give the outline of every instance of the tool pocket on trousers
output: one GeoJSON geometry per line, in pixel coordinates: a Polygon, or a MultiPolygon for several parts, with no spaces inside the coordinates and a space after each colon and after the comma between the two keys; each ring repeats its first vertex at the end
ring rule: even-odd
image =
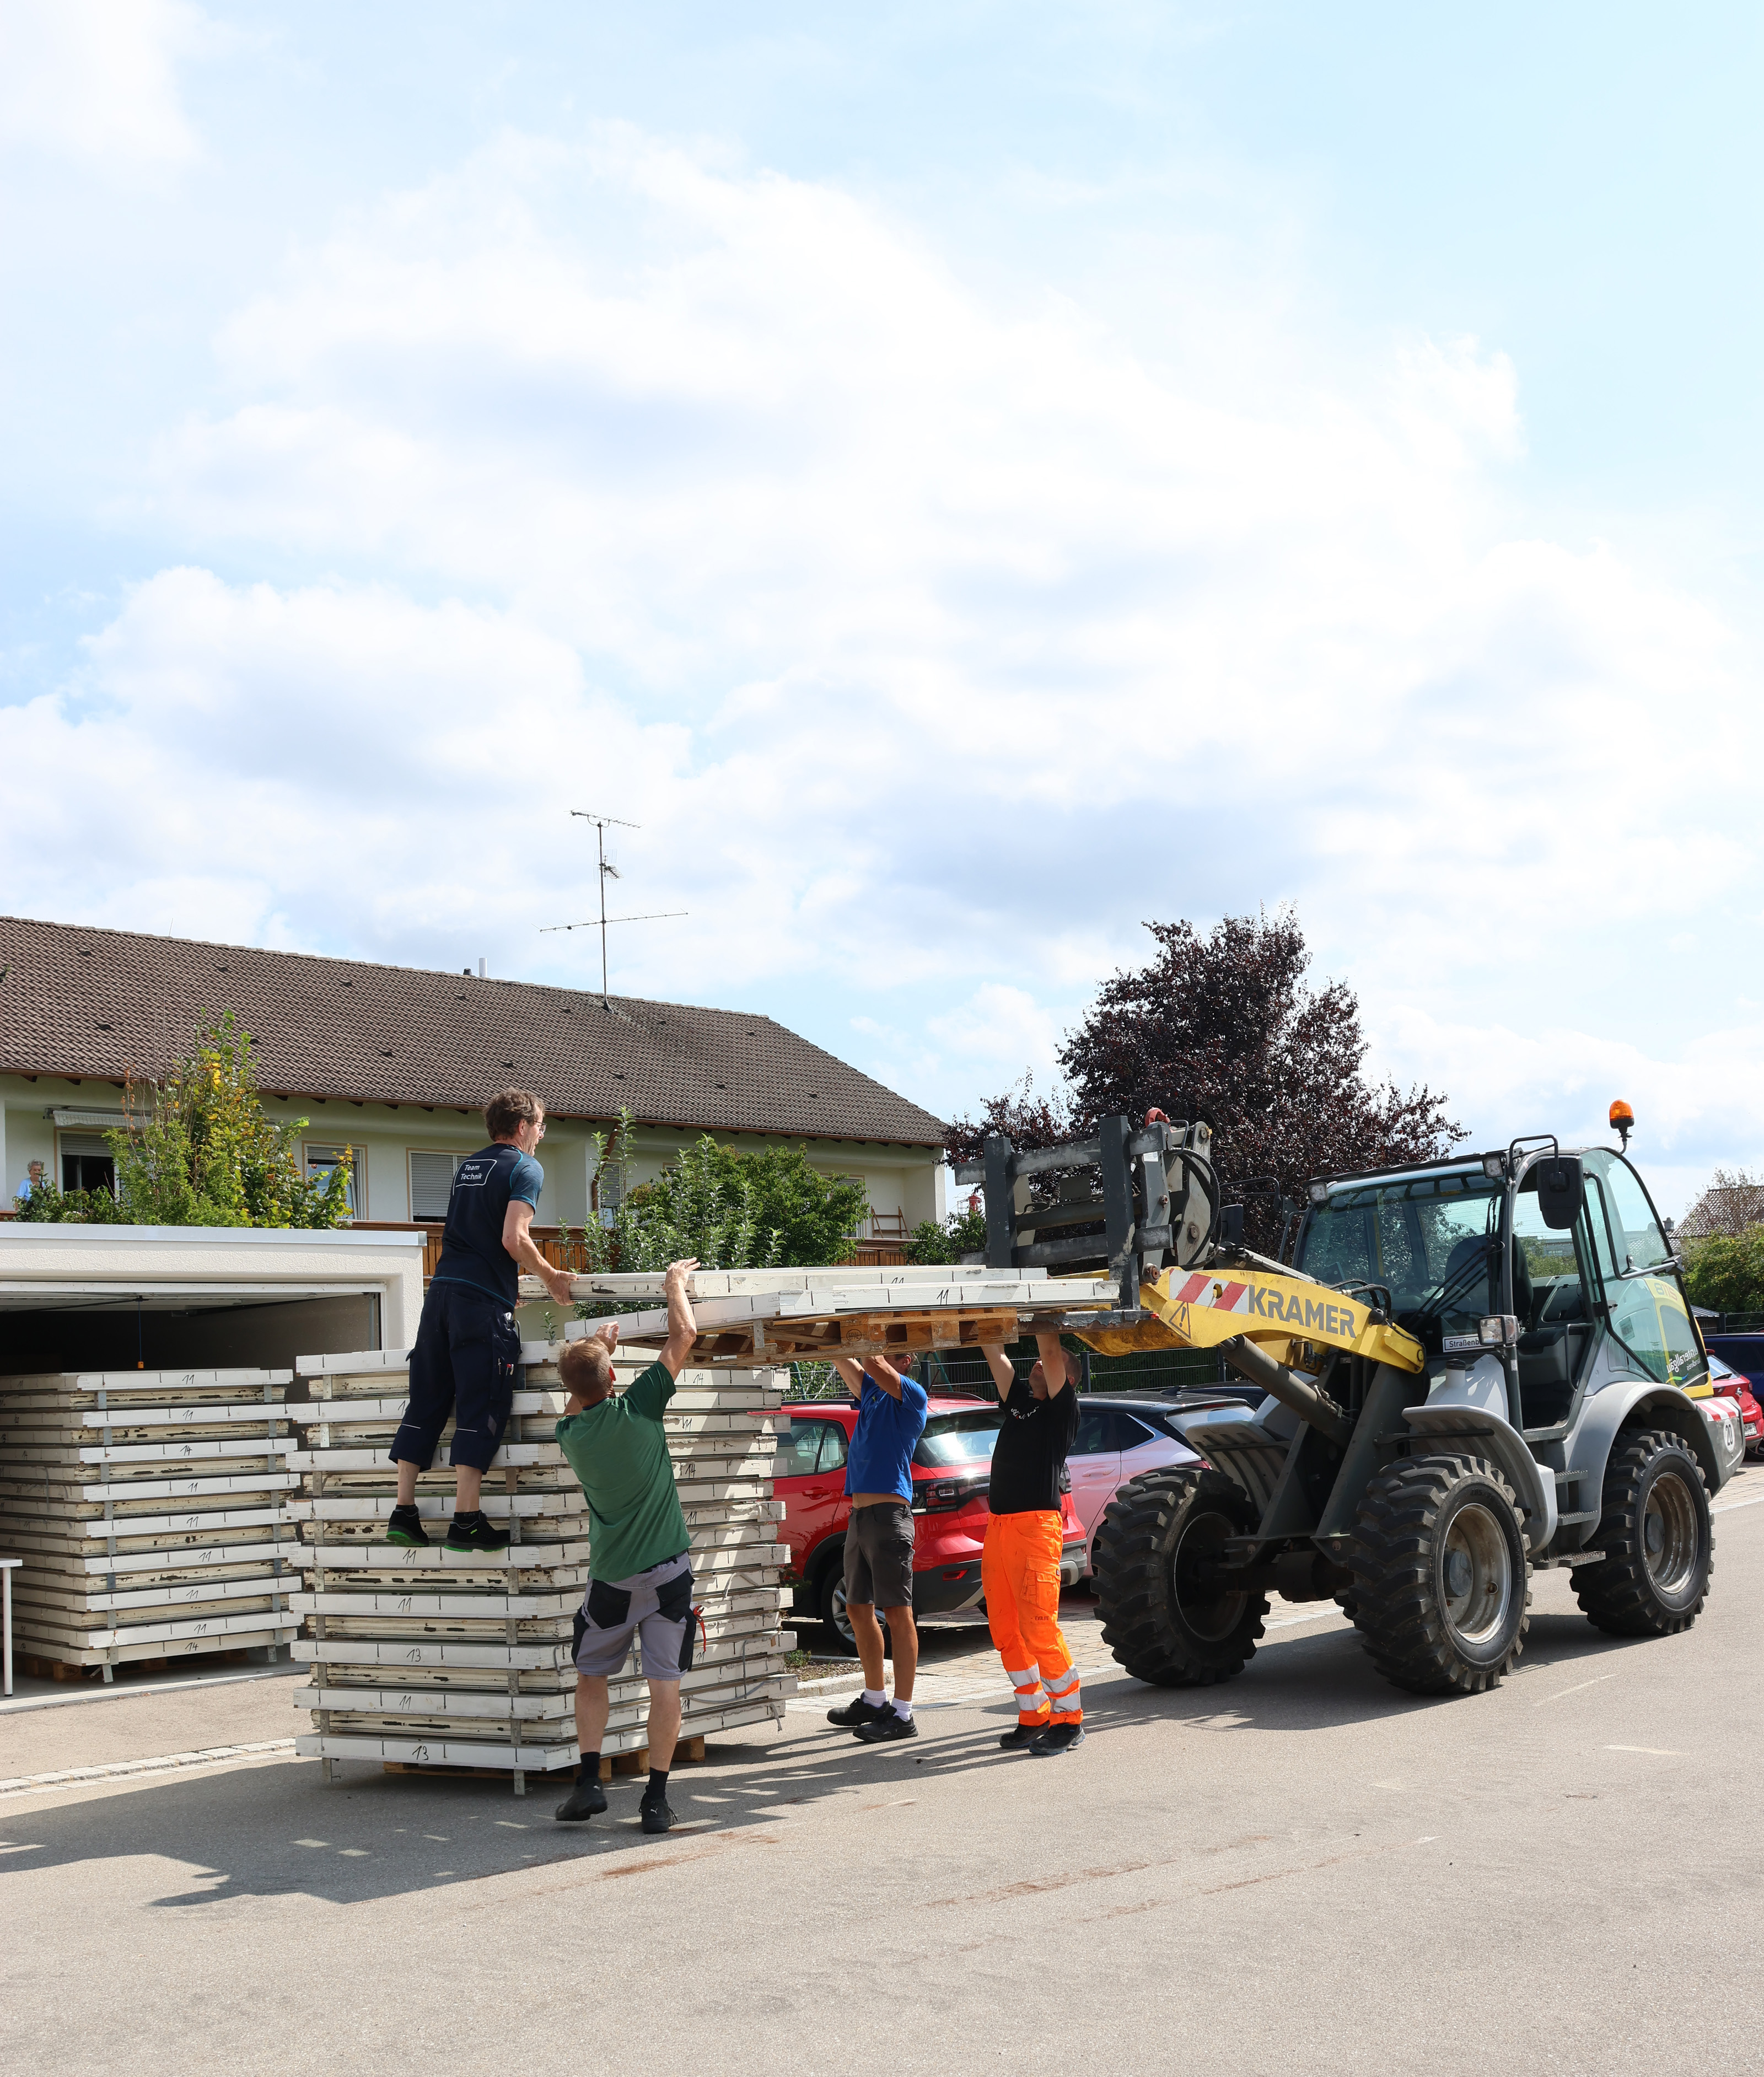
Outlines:
{"type": "Polygon", "coordinates": [[[586,1603],[587,1619],[597,1629],[616,1630],[624,1625],[628,1617],[632,1596],[630,1590],[618,1588],[604,1581],[591,1581],[586,1603]]]}
{"type": "Polygon", "coordinates": [[[657,1591],[657,1611],[664,1620],[672,1622],[690,1618],[694,1580],[689,1569],[659,1585],[657,1591]]]}
{"type": "Polygon", "coordinates": [[[579,1655],[587,1624],[586,1616],[583,1609],[578,1609],[572,1619],[572,1661],[579,1655]]]}

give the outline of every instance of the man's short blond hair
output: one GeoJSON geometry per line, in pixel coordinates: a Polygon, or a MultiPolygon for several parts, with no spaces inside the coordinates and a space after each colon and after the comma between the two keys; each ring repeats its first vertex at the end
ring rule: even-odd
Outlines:
{"type": "Polygon", "coordinates": [[[559,1357],[559,1375],[566,1389],[576,1396],[585,1397],[602,1393],[611,1387],[614,1373],[611,1357],[604,1342],[595,1337],[567,1342],[559,1357]]]}

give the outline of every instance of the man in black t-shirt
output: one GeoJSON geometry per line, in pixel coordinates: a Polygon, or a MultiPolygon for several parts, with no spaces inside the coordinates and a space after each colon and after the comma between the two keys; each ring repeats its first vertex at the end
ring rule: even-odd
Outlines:
{"type": "Polygon", "coordinates": [[[544,1107],[530,1091],[510,1088],[492,1098],[485,1114],[491,1144],[459,1163],[451,1193],[440,1260],[431,1282],[410,1359],[408,1401],[390,1451],[397,1474],[397,1500],[387,1530],[389,1543],[420,1546],[429,1542],[416,1502],[417,1480],[431,1465],[446,1421],[456,1421],[450,1459],[456,1474],[456,1509],[443,1547],[453,1552],[497,1553],[507,1548],[509,1533],[490,1524],[481,1511],[481,1481],[505,1433],[518,1372],[521,1342],[514,1314],[522,1270],[539,1276],[559,1304],[569,1301],[571,1280],[543,1257],[528,1231],[544,1180],[534,1151],[544,1135],[544,1107]]]}
{"type": "Polygon", "coordinates": [[[983,1347],[999,1391],[1003,1419],[992,1461],[988,1521],[982,1555],[982,1580],[991,1634],[1015,1691],[1019,1714],[1017,1727],[999,1741],[1005,1750],[1026,1750],[1036,1757],[1063,1754],[1084,1742],[1080,1679],[1058,1622],[1062,1551],[1061,1476],[1078,1426],[1079,1412],[1071,1359],[1055,1333],[1036,1336],[1039,1355],[1026,1380],[1018,1380],[1001,1344],[983,1347]]]}

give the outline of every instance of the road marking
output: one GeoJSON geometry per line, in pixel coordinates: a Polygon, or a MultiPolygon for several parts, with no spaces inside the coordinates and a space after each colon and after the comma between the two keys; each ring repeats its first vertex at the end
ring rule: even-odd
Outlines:
{"type": "Polygon", "coordinates": [[[1764,1504],[1764,1493],[1759,1493],[1744,1498],[1713,1504],[1711,1508],[1711,1513],[1728,1512],[1754,1505],[1764,1504]]]}
{"type": "Polygon", "coordinates": [[[1607,1746],[1604,1749],[1608,1750],[1641,1754],[1654,1756],[1687,1757],[1688,1753],[1674,1749],[1660,1749],[1618,1744],[1607,1746]]]}
{"type": "Polygon", "coordinates": [[[1618,1676],[1614,1673],[1594,1678],[1538,1699],[1532,1706],[1536,1707],[1582,1691],[1585,1688],[1618,1676]]]}

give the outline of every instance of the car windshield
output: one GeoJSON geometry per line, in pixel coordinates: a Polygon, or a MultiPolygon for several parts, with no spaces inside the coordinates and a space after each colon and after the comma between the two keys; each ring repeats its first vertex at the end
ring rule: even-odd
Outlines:
{"type": "Polygon", "coordinates": [[[913,1463],[923,1467],[948,1467],[989,1463],[1001,1420],[996,1409],[972,1413],[934,1416],[929,1419],[913,1455],[913,1463]]]}
{"type": "Polygon", "coordinates": [[[1297,1266],[1327,1284],[1373,1284],[1388,1288],[1395,1315],[1412,1323],[1437,1323],[1442,1334],[1473,1331],[1479,1318],[1495,1309],[1491,1279],[1495,1253],[1489,1244],[1499,1236],[1502,1185],[1478,1169],[1340,1187],[1311,1210],[1297,1266]]]}

